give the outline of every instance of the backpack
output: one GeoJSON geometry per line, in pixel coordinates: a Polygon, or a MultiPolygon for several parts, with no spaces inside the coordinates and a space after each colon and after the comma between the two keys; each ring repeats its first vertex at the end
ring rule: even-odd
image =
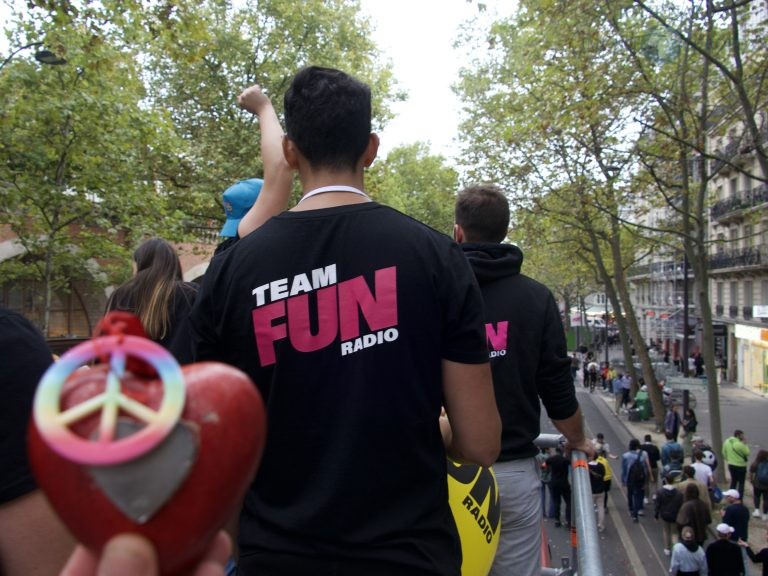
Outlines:
{"type": "Polygon", "coordinates": [[[768,487],[768,460],[763,461],[757,466],[755,478],[757,484],[764,488],[768,487]]]}
{"type": "Polygon", "coordinates": [[[642,452],[637,455],[637,456],[634,462],[629,467],[627,478],[627,486],[641,486],[645,483],[646,477],[646,471],[644,462],[642,460],[642,452]]]}

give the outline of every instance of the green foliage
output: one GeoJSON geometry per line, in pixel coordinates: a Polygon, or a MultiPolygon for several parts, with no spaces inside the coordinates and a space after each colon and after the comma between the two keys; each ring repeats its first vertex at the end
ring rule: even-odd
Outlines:
{"type": "Polygon", "coordinates": [[[378,160],[369,171],[366,186],[373,198],[429,225],[439,231],[451,235],[454,221],[454,206],[458,183],[458,176],[455,170],[446,166],[443,156],[430,155],[427,144],[417,143],[391,150],[385,160],[378,160]]]}
{"type": "Polygon", "coordinates": [[[310,0],[298,3],[281,0],[252,0],[244,4],[218,0],[159,2],[152,0],[85,0],[61,2],[29,0],[24,11],[14,12],[4,31],[11,47],[26,47],[0,68],[0,199],[3,205],[0,223],[17,235],[21,256],[0,261],[0,284],[22,277],[44,285],[43,307],[49,308],[52,294],[81,279],[103,285],[124,279],[131,250],[145,235],[158,235],[170,240],[192,239],[193,227],[217,227],[222,220],[221,192],[238,179],[261,175],[258,126],[253,117],[237,108],[236,97],[248,84],[259,83],[272,95],[278,112],[282,108],[281,96],[295,71],[309,63],[341,68],[372,84],[377,128],[390,119],[389,102],[403,96],[394,91],[390,65],[382,62],[356,0],[310,0]],[[49,67],[31,60],[37,46],[46,46],[67,63],[49,67]]]}

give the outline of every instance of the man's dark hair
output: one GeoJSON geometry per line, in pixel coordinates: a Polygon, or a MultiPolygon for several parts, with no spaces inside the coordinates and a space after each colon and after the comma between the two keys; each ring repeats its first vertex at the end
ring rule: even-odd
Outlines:
{"type": "Polygon", "coordinates": [[[703,458],[703,452],[700,450],[697,449],[693,451],[693,458],[697,461],[701,461],[703,458]]]}
{"type": "Polygon", "coordinates": [[[367,85],[339,70],[314,66],[310,66],[298,71],[284,97],[286,135],[292,140],[311,166],[333,169],[354,169],[368,146],[371,129],[371,92],[367,85]]]}
{"type": "Polygon", "coordinates": [[[651,442],[652,440],[652,436],[650,434],[646,434],[644,438],[645,441],[647,442],[651,442]]]}
{"type": "Polygon", "coordinates": [[[498,186],[487,184],[468,186],[458,194],[455,210],[455,222],[463,229],[466,242],[488,242],[501,243],[505,238],[508,231],[510,216],[509,201],[498,186]]]}
{"type": "Polygon", "coordinates": [[[689,465],[685,465],[682,469],[683,475],[687,478],[695,478],[695,472],[696,474],[695,468],[689,465]]]}
{"type": "Polygon", "coordinates": [[[629,443],[629,450],[638,450],[640,447],[640,443],[638,439],[634,438],[632,438],[629,443]]]}

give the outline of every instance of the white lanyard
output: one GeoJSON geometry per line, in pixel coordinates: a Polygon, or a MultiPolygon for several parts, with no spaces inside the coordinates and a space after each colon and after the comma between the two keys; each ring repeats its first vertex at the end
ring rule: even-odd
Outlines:
{"type": "Polygon", "coordinates": [[[355,187],[343,185],[331,185],[314,189],[306,193],[299,201],[297,205],[310,197],[324,193],[331,192],[350,192],[364,197],[369,201],[372,199],[363,191],[355,187]]]}

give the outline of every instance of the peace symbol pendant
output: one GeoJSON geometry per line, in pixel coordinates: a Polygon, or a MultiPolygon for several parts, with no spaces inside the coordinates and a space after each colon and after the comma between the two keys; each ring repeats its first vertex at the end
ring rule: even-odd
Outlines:
{"type": "Polygon", "coordinates": [[[193,464],[197,448],[197,436],[180,419],[185,404],[185,388],[181,368],[170,353],[150,340],[134,336],[118,335],[97,338],[79,345],[68,352],[44,374],[35,396],[33,418],[42,438],[53,450],[66,459],[87,466],[93,478],[112,502],[129,517],[138,522],[144,522],[170,498],[193,464]],[[109,366],[103,391],[74,406],[62,409],[62,391],[69,376],[92,360],[109,353],[109,366]],[[157,411],[125,394],[121,386],[126,374],[127,357],[137,357],[151,365],[158,373],[162,387],[162,400],[157,411]],[[91,437],[85,438],[75,433],[71,427],[84,419],[98,416],[98,425],[91,437]]]}

